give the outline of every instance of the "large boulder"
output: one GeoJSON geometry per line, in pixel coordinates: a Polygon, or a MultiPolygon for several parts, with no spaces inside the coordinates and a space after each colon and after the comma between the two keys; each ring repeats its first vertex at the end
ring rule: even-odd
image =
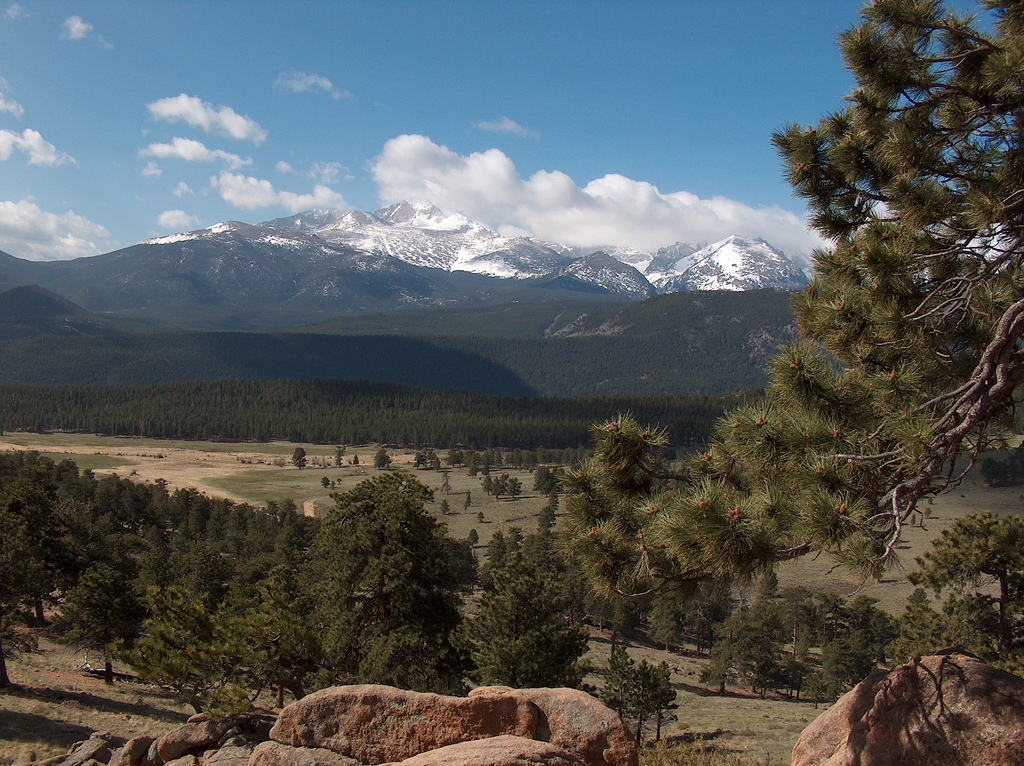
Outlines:
{"type": "Polygon", "coordinates": [[[359,766],[359,762],[354,759],[339,754],[331,750],[321,748],[293,747],[272,741],[267,741],[256,746],[248,762],[248,766],[359,766]]]}
{"type": "Polygon", "coordinates": [[[328,749],[370,765],[404,760],[422,752],[461,742],[508,734],[532,738],[538,727],[540,715],[537,707],[517,697],[500,694],[464,698],[409,691],[381,685],[355,685],[324,689],[291,704],[282,711],[270,734],[271,739],[286,745],[328,749]]]}
{"type": "Polygon", "coordinates": [[[538,707],[541,713],[539,725],[533,739],[548,742],[584,762],[593,766],[635,766],[637,762],[637,751],[634,738],[622,722],[620,716],[594,697],[578,690],[566,688],[537,688],[513,690],[507,687],[487,687],[471,691],[468,698],[473,699],[478,695],[507,694],[527,701],[538,707]]]}
{"type": "Polygon", "coordinates": [[[977,659],[963,654],[952,652],[917,659],[888,671],[877,671],[862,682],[804,730],[793,750],[792,766],[969,766],[1024,766],[1024,679],[991,667],[977,659]]]}
{"type": "Polygon", "coordinates": [[[460,743],[429,751],[405,760],[394,766],[584,766],[583,762],[549,742],[537,741],[508,735],[460,743]]]}
{"type": "Polygon", "coordinates": [[[617,715],[588,694],[570,689],[541,689],[515,690],[504,687],[484,687],[463,698],[407,691],[385,686],[361,685],[325,689],[285,707],[270,734],[272,740],[289,746],[327,749],[371,765],[402,761],[456,744],[506,736],[551,743],[553,749],[590,766],[637,766],[637,753],[632,737],[617,715]]]}

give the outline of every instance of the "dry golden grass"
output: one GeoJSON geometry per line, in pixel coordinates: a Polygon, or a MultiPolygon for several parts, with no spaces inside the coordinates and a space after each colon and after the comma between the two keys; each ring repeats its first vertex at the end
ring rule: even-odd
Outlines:
{"type": "Polygon", "coordinates": [[[38,653],[23,655],[8,662],[10,678],[17,688],[0,691],[0,763],[8,763],[23,753],[33,751],[40,759],[65,753],[74,743],[88,738],[93,731],[107,731],[124,739],[145,734],[161,734],[180,726],[193,711],[180,705],[156,687],[135,682],[106,685],[101,680],[82,673],[78,666],[85,660],[85,655],[65,646],[55,644],[43,638],[38,653]]]}

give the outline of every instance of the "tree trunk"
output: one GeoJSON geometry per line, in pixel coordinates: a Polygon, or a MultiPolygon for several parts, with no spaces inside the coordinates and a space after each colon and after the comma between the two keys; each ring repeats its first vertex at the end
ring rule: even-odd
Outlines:
{"type": "Polygon", "coordinates": [[[113,685],[113,673],[112,662],[108,658],[105,662],[104,675],[104,681],[106,685],[113,685]]]}
{"type": "Polygon", "coordinates": [[[0,688],[6,688],[12,685],[9,678],[6,663],[6,659],[4,649],[2,643],[0,643],[0,688]]]}
{"type": "Polygon", "coordinates": [[[1000,660],[1007,660],[1010,646],[1012,640],[1009,623],[1006,617],[1006,606],[1008,599],[1008,591],[1007,574],[1003,572],[999,574],[1000,594],[999,600],[998,637],[998,645],[997,649],[1000,660]]]}

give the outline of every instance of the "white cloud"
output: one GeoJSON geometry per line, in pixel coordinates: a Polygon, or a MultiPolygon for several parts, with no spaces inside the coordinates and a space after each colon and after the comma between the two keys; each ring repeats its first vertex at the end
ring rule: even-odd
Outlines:
{"type": "Polygon", "coordinates": [[[285,161],[280,161],[275,164],[275,169],[278,173],[285,174],[294,173],[295,171],[292,165],[285,161]]]}
{"type": "Polygon", "coordinates": [[[28,15],[25,10],[20,4],[14,3],[8,7],[4,14],[5,18],[12,21],[22,20],[28,18],[28,15]]]}
{"type": "Polygon", "coordinates": [[[87,38],[93,28],[92,24],[83,21],[80,16],[74,15],[65,19],[62,26],[63,31],[60,39],[80,40],[87,38]]]}
{"type": "Polygon", "coordinates": [[[44,140],[39,132],[27,128],[20,134],[6,130],[0,130],[0,161],[5,161],[9,159],[12,153],[16,149],[29,155],[29,163],[35,165],[56,166],[70,163],[77,164],[75,159],[69,155],[58,151],[54,145],[44,140]]]}
{"type": "Polygon", "coordinates": [[[190,215],[181,210],[176,209],[164,211],[158,216],[157,221],[158,225],[163,228],[178,231],[193,230],[199,227],[200,222],[198,217],[190,215]]]}
{"type": "Polygon", "coordinates": [[[327,78],[314,73],[290,71],[280,73],[275,84],[280,89],[288,90],[294,93],[302,93],[317,89],[327,92],[335,99],[352,98],[352,93],[347,90],[340,90],[327,78]]]}
{"type": "Polygon", "coordinates": [[[686,191],[663,193],[651,184],[612,173],[580,187],[567,175],[558,171],[539,171],[526,180],[519,175],[511,159],[497,148],[463,157],[421,135],[402,135],[387,142],[371,168],[384,204],[412,198],[423,198],[446,210],[456,211],[506,231],[527,231],[541,239],[582,246],[612,245],[652,250],[680,241],[698,244],[718,241],[730,235],[761,237],[793,256],[805,255],[821,243],[798,216],[779,207],[756,208],[722,197],[702,199],[686,191]]]}
{"type": "Polygon", "coordinates": [[[347,170],[339,162],[326,162],[324,163],[315,163],[311,165],[307,172],[307,176],[312,179],[318,179],[320,183],[324,185],[336,183],[340,176],[341,172],[347,170]]]}
{"type": "Polygon", "coordinates": [[[172,122],[183,120],[192,127],[200,128],[207,132],[216,132],[238,140],[250,140],[257,146],[267,139],[267,133],[258,123],[246,116],[240,115],[228,106],[217,107],[183,93],[178,96],[160,99],[147,105],[148,110],[154,119],[172,122]]]}
{"type": "Polygon", "coordinates": [[[346,208],[347,204],[340,194],[323,185],[316,185],[311,194],[300,194],[284,191],[276,191],[270,181],[224,171],[219,176],[211,177],[210,182],[211,188],[218,190],[221,198],[236,207],[252,210],[276,206],[281,207],[292,213],[300,212],[312,208],[346,208]]]}
{"type": "Polygon", "coordinates": [[[24,114],[24,109],[20,104],[15,101],[6,99],[2,93],[0,93],[0,113],[8,113],[20,119],[24,114]]]}
{"type": "Polygon", "coordinates": [[[105,228],[69,211],[62,216],[41,210],[34,202],[23,200],[18,202],[0,200],[0,249],[18,257],[36,261],[61,260],[97,254],[101,249],[97,241],[109,242],[109,235],[105,228]]]}
{"type": "Polygon", "coordinates": [[[222,161],[231,169],[237,169],[251,164],[251,159],[244,159],[237,155],[220,150],[212,150],[208,148],[201,142],[190,139],[175,137],[170,144],[164,143],[154,143],[139,151],[140,156],[152,156],[162,159],[172,158],[187,161],[207,162],[222,161]]]}
{"type": "Polygon", "coordinates": [[[171,191],[176,197],[181,198],[187,195],[194,195],[193,191],[186,182],[183,181],[178,183],[176,187],[171,191]]]}
{"type": "Polygon", "coordinates": [[[149,178],[162,176],[163,172],[154,161],[149,161],[141,172],[143,176],[149,178]]]}
{"type": "Polygon", "coordinates": [[[538,134],[517,123],[504,115],[500,120],[494,121],[480,121],[473,124],[473,127],[483,131],[499,133],[508,133],[523,137],[538,137],[538,134]]]}

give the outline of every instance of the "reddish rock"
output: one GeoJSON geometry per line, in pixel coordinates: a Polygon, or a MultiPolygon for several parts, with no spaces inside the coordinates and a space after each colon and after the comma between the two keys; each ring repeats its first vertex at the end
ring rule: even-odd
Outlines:
{"type": "Polygon", "coordinates": [[[806,728],[793,750],[792,766],[949,766],[1024,766],[1024,679],[991,667],[974,658],[954,652],[919,659],[891,670],[873,673],[806,728]]]}
{"type": "Polygon", "coordinates": [[[480,693],[471,699],[408,691],[386,686],[358,685],[325,689],[298,700],[284,709],[270,734],[271,739],[287,745],[326,748],[370,765],[403,760],[423,752],[462,742],[509,734],[533,739],[541,717],[538,707],[516,695],[480,693]]]}
{"type": "Polygon", "coordinates": [[[188,754],[196,754],[208,748],[215,747],[231,723],[226,721],[212,721],[202,714],[191,716],[185,725],[160,737],[155,743],[155,750],[161,761],[166,764],[188,754]]]}
{"type": "Polygon", "coordinates": [[[584,766],[583,762],[553,744],[509,735],[454,744],[424,753],[402,761],[397,766],[584,766]]]}
{"type": "Polygon", "coordinates": [[[199,766],[246,766],[254,749],[250,746],[237,746],[227,745],[214,750],[207,751],[199,757],[199,766]]]}
{"type": "Polygon", "coordinates": [[[527,700],[541,710],[541,722],[533,739],[549,742],[561,750],[569,753],[590,766],[637,766],[638,754],[634,738],[622,722],[620,716],[591,695],[576,689],[562,688],[538,688],[514,690],[502,686],[474,690],[470,695],[471,699],[480,694],[506,694],[527,700]]]}
{"type": "Polygon", "coordinates": [[[267,741],[258,745],[254,750],[248,762],[248,766],[359,766],[359,762],[328,749],[304,747],[293,747],[272,741],[267,741]]]}
{"type": "Polygon", "coordinates": [[[192,754],[188,754],[179,758],[166,762],[165,766],[199,766],[199,762],[196,756],[192,754]]]}
{"type": "Polygon", "coordinates": [[[149,749],[155,740],[153,737],[141,736],[128,740],[122,748],[113,755],[110,762],[110,766],[139,766],[149,751],[149,749]]]}

